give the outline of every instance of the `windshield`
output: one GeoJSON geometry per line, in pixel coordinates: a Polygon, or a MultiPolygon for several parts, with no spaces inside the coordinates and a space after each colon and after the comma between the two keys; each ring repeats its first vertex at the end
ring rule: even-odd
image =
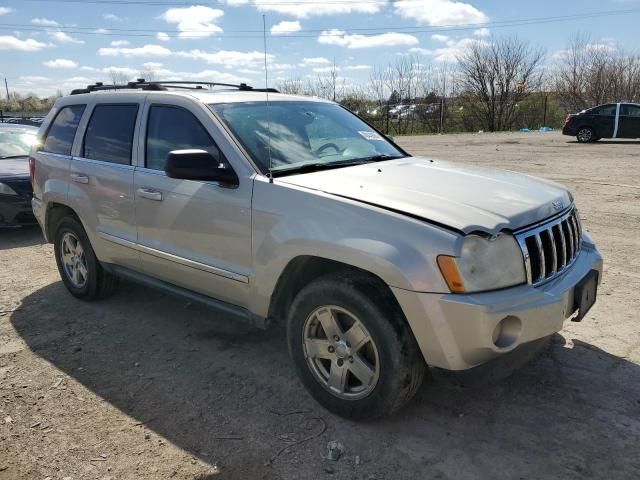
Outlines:
{"type": "Polygon", "coordinates": [[[0,159],[22,156],[28,156],[31,146],[36,140],[36,132],[27,132],[15,130],[10,131],[0,131],[0,159]]]}
{"type": "Polygon", "coordinates": [[[272,102],[256,102],[221,104],[210,105],[223,119],[255,161],[265,172],[271,167],[274,172],[296,169],[305,165],[316,165],[325,166],[356,163],[362,161],[404,157],[405,154],[392,145],[384,136],[378,133],[356,116],[338,105],[320,102],[276,101],[272,102]]]}

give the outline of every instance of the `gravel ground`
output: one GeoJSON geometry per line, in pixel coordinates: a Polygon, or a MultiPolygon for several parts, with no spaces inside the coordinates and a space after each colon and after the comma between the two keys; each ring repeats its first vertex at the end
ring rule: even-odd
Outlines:
{"type": "Polygon", "coordinates": [[[530,173],[564,183],[574,192],[586,229],[592,233],[605,258],[605,273],[598,303],[581,324],[571,324],[550,339],[526,365],[499,381],[510,365],[498,364],[468,377],[434,374],[410,405],[394,417],[370,423],[355,423],[333,416],[317,405],[299,384],[289,364],[282,328],[264,332],[231,322],[208,309],[125,282],[116,296],[91,305],[74,299],[64,289],[56,272],[52,246],[43,244],[37,228],[0,232],[0,479],[329,479],[539,479],[636,479],[640,477],[640,254],[640,144],[636,142],[603,142],[582,146],[558,134],[528,134],[464,135],[402,138],[398,141],[412,153],[530,173]],[[333,440],[343,443],[347,451],[337,463],[325,459],[327,442],[333,440]]]}

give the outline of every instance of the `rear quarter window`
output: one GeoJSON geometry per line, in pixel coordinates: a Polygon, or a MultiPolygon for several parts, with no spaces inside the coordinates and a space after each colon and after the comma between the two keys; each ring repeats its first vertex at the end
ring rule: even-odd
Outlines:
{"type": "Polygon", "coordinates": [[[80,120],[85,109],[85,105],[75,105],[71,106],[63,107],[56,115],[47,133],[41,150],[45,152],[66,155],[70,155],[74,139],[78,126],[80,120]]]}

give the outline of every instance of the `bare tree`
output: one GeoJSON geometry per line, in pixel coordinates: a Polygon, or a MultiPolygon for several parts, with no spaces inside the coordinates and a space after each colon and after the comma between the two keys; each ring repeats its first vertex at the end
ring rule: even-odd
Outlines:
{"type": "Polygon", "coordinates": [[[289,79],[280,81],[277,85],[278,90],[283,93],[290,94],[300,95],[305,94],[305,87],[303,81],[298,77],[289,79]]]}
{"type": "Polygon", "coordinates": [[[559,54],[556,62],[553,80],[553,87],[561,104],[569,111],[577,111],[591,106],[613,101],[632,100],[640,98],[640,57],[636,54],[630,55],[610,44],[601,44],[592,42],[588,35],[577,34],[570,40],[566,50],[559,54]]]}
{"type": "Polygon", "coordinates": [[[118,70],[113,69],[108,72],[110,80],[113,85],[124,85],[128,83],[129,79],[126,74],[118,70]]]}
{"type": "Polygon", "coordinates": [[[518,103],[524,100],[533,92],[538,90],[542,81],[541,65],[544,57],[543,50],[532,48],[527,42],[514,37],[503,37],[490,42],[478,41],[468,46],[458,58],[458,81],[465,112],[474,117],[481,127],[489,131],[507,130],[512,128],[516,119],[518,103]]]}

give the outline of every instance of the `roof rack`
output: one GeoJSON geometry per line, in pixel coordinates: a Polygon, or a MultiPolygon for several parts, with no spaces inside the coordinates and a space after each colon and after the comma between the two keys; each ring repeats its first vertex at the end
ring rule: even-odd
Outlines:
{"type": "Polygon", "coordinates": [[[208,87],[220,86],[234,88],[243,91],[278,93],[280,92],[274,88],[255,88],[245,83],[235,84],[212,82],[182,81],[147,81],[144,79],[137,79],[136,81],[132,81],[122,85],[106,85],[102,82],[98,82],[85,88],[75,89],[71,91],[71,95],[84,94],[99,91],[112,90],[135,89],[158,91],[164,91],[170,88],[193,90],[201,90],[208,87]]]}

